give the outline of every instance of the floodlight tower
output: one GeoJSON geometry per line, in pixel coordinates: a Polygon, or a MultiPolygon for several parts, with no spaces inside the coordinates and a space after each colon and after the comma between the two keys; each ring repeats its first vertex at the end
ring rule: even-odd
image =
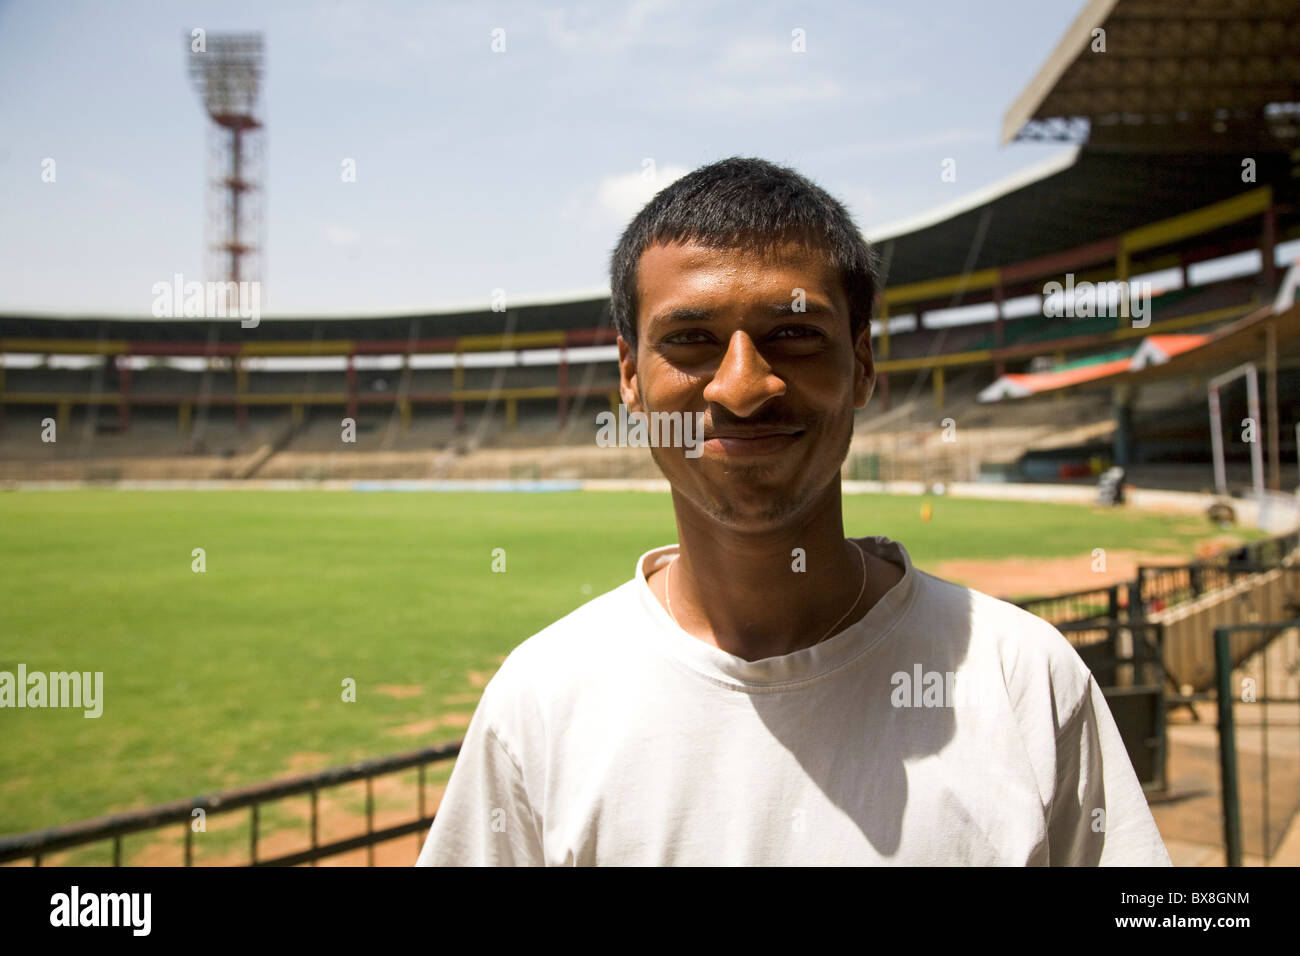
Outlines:
{"type": "Polygon", "coordinates": [[[262,245],[262,123],[259,117],[259,96],[263,65],[263,40],[261,34],[208,34],[201,50],[190,47],[188,68],[209,118],[208,182],[209,190],[206,231],[207,279],[238,282],[260,280],[260,252],[262,245]]]}

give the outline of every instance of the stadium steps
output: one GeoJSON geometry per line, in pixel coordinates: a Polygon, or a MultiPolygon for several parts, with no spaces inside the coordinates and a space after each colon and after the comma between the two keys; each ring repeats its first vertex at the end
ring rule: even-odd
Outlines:
{"type": "Polygon", "coordinates": [[[1113,414],[1106,396],[1078,395],[1051,401],[994,405],[980,404],[973,396],[979,377],[970,377],[955,395],[949,390],[950,399],[941,411],[935,411],[926,397],[910,404],[911,414],[890,414],[875,428],[858,428],[851,446],[847,475],[852,478],[874,478],[887,481],[978,481],[987,465],[1001,471],[1020,460],[1028,451],[1092,442],[1114,432],[1113,414]],[[943,423],[950,418],[955,428],[946,430],[943,423]],[[955,441],[945,441],[945,434],[954,436],[955,441]]]}

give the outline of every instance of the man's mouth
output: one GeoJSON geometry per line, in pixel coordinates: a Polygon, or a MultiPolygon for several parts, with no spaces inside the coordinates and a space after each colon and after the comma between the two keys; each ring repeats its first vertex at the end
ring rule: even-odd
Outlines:
{"type": "Polygon", "coordinates": [[[703,447],[706,453],[728,457],[763,455],[777,453],[790,447],[804,433],[802,429],[778,427],[759,427],[755,428],[725,428],[706,433],[703,447]]]}

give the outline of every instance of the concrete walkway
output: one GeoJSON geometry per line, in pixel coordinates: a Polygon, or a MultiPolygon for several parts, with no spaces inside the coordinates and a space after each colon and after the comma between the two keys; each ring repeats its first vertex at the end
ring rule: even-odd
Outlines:
{"type": "MultiPolygon", "coordinates": [[[[1264,710],[1256,705],[1237,705],[1233,713],[1237,726],[1238,765],[1244,866],[1300,866],[1300,704],[1270,704],[1267,708],[1267,730],[1263,723],[1264,710]],[[1266,841],[1272,852],[1271,860],[1265,861],[1266,841]]],[[[1225,866],[1216,710],[1213,704],[1196,704],[1201,721],[1194,721],[1186,707],[1171,712],[1169,720],[1169,794],[1151,797],[1151,810],[1175,866],[1225,866]]]]}

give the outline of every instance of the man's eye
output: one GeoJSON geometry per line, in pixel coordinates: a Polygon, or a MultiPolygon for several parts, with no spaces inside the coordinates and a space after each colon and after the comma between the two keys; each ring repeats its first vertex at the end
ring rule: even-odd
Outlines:
{"type": "Polygon", "coordinates": [[[816,337],[821,335],[820,331],[814,328],[806,326],[784,326],[773,333],[772,338],[778,338],[782,337],[793,338],[816,337]],[[792,333],[787,336],[783,336],[783,333],[792,333]]]}
{"type": "Polygon", "coordinates": [[[710,341],[708,334],[703,332],[679,332],[666,337],[661,340],[662,344],[669,345],[684,345],[705,344],[710,341]]]}

